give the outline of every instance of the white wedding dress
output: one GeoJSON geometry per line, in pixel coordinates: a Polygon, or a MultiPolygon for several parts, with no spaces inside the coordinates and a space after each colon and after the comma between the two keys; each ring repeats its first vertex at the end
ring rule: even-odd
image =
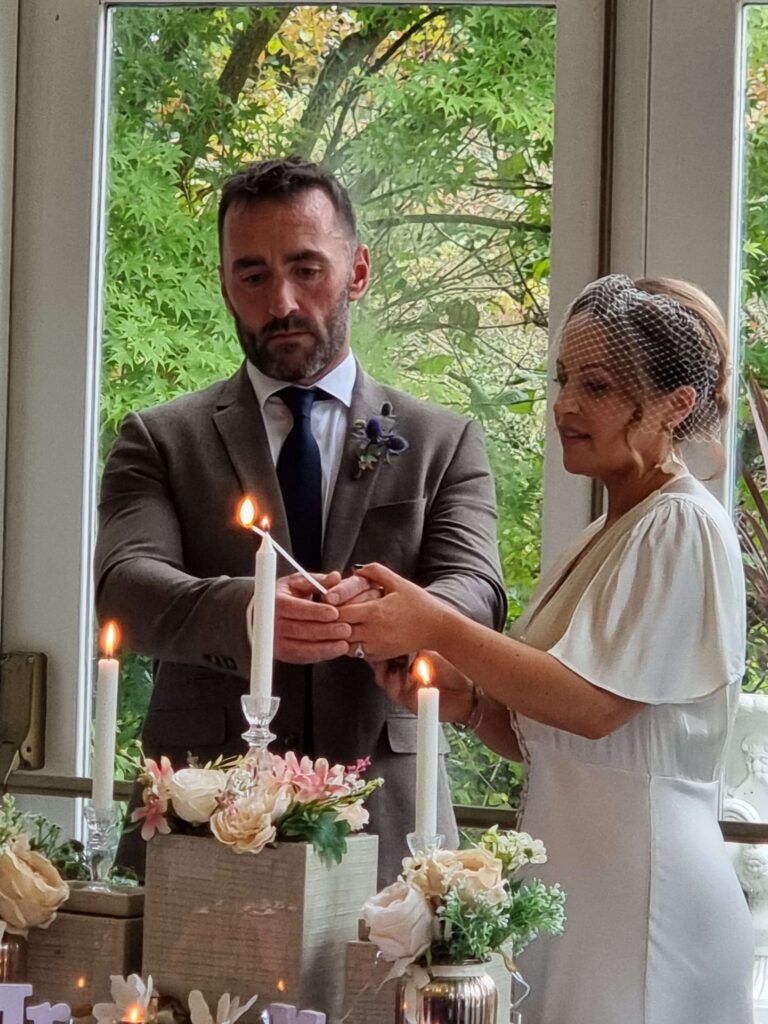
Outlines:
{"type": "Polygon", "coordinates": [[[529,771],[520,827],[545,842],[550,860],[531,872],[548,882],[560,882],[566,893],[566,927],[563,936],[537,938],[519,960],[519,968],[533,989],[521,1007],[525,1024],[747,1024],[751,1019],[752,928],[750,916],[718,828],[718,776],[743,674],[745,610],[741,557],[733,526],[720,504],[691,476],[675,478],[617,521],[568,573],[568,568],[603,523],[594,523],[543,580],[512,634],[549,653],[595,685],[647,705],[625,725],[604,739],[590,740],[517,716],[516,724],[529,771]]]}

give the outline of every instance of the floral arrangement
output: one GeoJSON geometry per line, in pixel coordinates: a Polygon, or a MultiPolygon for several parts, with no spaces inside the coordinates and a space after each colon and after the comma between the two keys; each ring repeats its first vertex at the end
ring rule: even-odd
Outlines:
{"type": "Polygon", "coordinates": [[[131,1018],[132,1011],[144,1024],[174,1024],[179,1019],[190,1020],[192,1024],[233,1024],[249,1010],[258,997],[254,995],[241,1006],[239,996],[222,995],[217,1004],[215,1019],[200,990],[191,991],[188,997],[189,1014],[177,1000],[165,999],[156,993],[151,975],[146,982],[139,976],[134,974],[125,979],[120,976],[110,976],[112,1002],[96,1003],[91,1010],[98,1024],[118,1024],[131,1018]]]}
{"type": "Polygon", "coordinates": [[[286,841],[308,841],[326,863],[340,862],[346,850],[346,835],[362,829],[369,820],[364,801],[383,781],[379,779],[366,780],[362,777],[371,762],[362,758],[354,766],[331,765],[323,757],[313,761],[290,752],[284,756],[270,755],[271,765],[265,770],[245,757],[174,770],[166,756],[157,761],[147,758],[139,764],[139,778],[143,786],[143,804],[131,813],[145,840],[174,830],[210,833],[237,853],[258,853],[266,846],[286,841]]]}
{"type": "Polygon", "coordinates": [[[25,936],[32,927],[47,928],[55,918],[57,909],[69,897],[69,888],[49,859],[36,846],[35,839],[40,839],[41,833],[38,819],[27,816],[20,812],[11,796],[5,795],[0,803],[0,939],[6,931],[25,936]]]}
{"type": "Polygon", "coordinates": [[[357,464],[357,477],[362,476],[363,472],[373,469],[382,458],[385,463],[390,463],[392,455],[398,455],[406,451],[410,446],[408,441],[395,431],[396,420],[391,403],[385,401],[379,414],[368,419],[358,419],[353,422],[352,437],[360,441],[357,464]]]}
{"type": "Polygon", "coordinates": [[[512,971],[514,958],[540,933],[558,934],[563,931],[565,895],[557,884],[549,887],[537,879],[515,877],[522,867],[547,861],[544,845],[523,832],[499,832],[495,826],[482,836],[477,846],[462,850],[434,850],[424,856],[405,858],[400,878],[366,903],[363,910],[371,941],[378,946],[382,958],[395,964],[391,975],[400,974],[416,961],[457,963],[468,960],[487,960],[492,952],[501,952],[512,971]]]}

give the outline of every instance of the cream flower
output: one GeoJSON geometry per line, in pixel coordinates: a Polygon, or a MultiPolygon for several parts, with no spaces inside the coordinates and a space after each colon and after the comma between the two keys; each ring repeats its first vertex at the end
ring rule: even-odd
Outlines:
{"type": "Polygon", "coordinates": [[[47,858],[30,850],[28,839],[23,833],[0,849],[0,921],[4,922],[9,932],[26,936],[29,929],[34,927],[47,928],[54,920],[57,909],[69,897],[69,888],[47,858]]]}
{"type": "Polygon", "coordinates": [[[378,947],[384,959],[390,961],[405,959],[412,961],[422,954],[431,944],[436,919],[433,910],[419,889],[402,881],[398,881],[387,887],[363,905],[363,915],[368,925],[370,941],[378,947]]]}
{"type": "Polygon", "coordinates": [[[140,976],[133,974],[126,979],[121,976],[110,976],[112,1003],[98,1003],[93,1006],[92,1013],[98,1024],[117,1024],[124,1019],[126,1012],[130,1007],[137,1006],[143,1008],[145,1019],[149,1005],[153,995],[153,981],[151,976],[144,982],[140,976]]]}
{"type": "Polygon", "coordinates": [[[169,790],[174,813],[179,817],[192,824],[202,824],[208,821],[218,806],[218,798],[225,788],[227,783],[228,773],[220,770],[197,768],[186,768],[176,772],[171,780],[169,790]]]}
{"type": "Polygon", "coordinates": [[[369,821],[369,812],[363,805],[363,801],[356,801],[356,802],[342,806],[336,809],[336,815],[338,820],[346,821],[349,825],[351,832],[360,831],[369,821]]]}
{"type": "Polygon", "coordinates": [[[494,826],[485,833],[482,839],[482,845],[501,860],[506,873],[510,874],[529,863],[538,864],[545,863],[547,859],[546,850],[542,841],[538,839],[533,839],[528,833],[514,831],[498,832],[498,826],[494,826]]]}
{"type": "Polygon", "coordinates": [[[503,881],[503,865],[493,854],[482,848],[475,847],[470,849],[454,851],[455,862],[448,868],[446,879],[449,886],[457,889],[465,902],[473,902],[480,896],[493,905],[500,903],[505,899],[507,891],[503,881]]]}
{"type": "Polygon", "coordinates": [[[241,1008],[239,996],[232,997],[228,994],[221,995],[217,1005],[215,1022],[210,1010],[200,990],[193,990],[189,995],[188,999],[190,1012],[190,1017],[192,1024],[234,1024],[240,1017],[246,1013],[259,996],[254,994],[241,1008]]]}
{"type": "Polygon", "coordinates": [[[503,882],[502,863],[487,850],[475,847],[467,850],[437,850],[425,857],[406,858],[403,862],[403,878],[419,888],[426,898],[437,904],[449,889],[457,889],[464,902],[472,902],[482,894],[484,899],[494,905],[502,901],[508,895],[503,882]]]}
{"type": "Polygon", "coordinates": [[[250,794],[236,800],[229,805],[215,812],[210,819],[211,830],[219,841],[230,846],[238,853],[248,852],[258,853],[275,838],[276,831],[274,824],[287,810],[291,799],[289,793],[284,785],[275,784],[271,786],[261,785],[250,794]]]}

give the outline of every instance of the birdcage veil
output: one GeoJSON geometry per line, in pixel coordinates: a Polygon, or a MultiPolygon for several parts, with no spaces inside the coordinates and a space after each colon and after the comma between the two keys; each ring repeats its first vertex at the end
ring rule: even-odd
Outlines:
{"type": "MultiPolygon", "coordinates": [[[[562,328],[568,328],[576,363],[567,371],[576,371],[576,387],[582,386],[592,399],[600,399],[608,411],[611,402],[634,403],[633,428],[641,430],[652,421],[646,414],[654,399],[684,387],[694,389],[695,397],[692,407],[682,420],[669,427],[670,442],[720,443],[723,408],[722,389],[724,353],[706,318],[673,295],[645,289],[624,275],[609,275],[589,284],[570,306],[562,328]]],[[[659,430],[657,419],[652,428],[659,430]]],[[[563,335],[561,331],[561,353],[563,349],[563,335]]]]}

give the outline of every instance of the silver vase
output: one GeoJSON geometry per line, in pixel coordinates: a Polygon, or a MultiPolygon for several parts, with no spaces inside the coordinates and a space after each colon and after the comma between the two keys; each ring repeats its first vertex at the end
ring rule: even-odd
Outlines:
{"type": "Polygon", "coordinates": [[[26,939],[20,935],[16,935],[6,932],[0,940],[0,982],[7,983],[22,983],[27,981],[26,974],[26,939]]]}
{"type": "Polygon", "coordinates": [[[496,985],[487,973],[484,963],[475,961],[458,964],[434,964],[425,970],[429,978],[428,983],[419,988],[406,976],[399,981],[396,1005],[395,1024],[496,1024],[498,996],[496,985]]]}

